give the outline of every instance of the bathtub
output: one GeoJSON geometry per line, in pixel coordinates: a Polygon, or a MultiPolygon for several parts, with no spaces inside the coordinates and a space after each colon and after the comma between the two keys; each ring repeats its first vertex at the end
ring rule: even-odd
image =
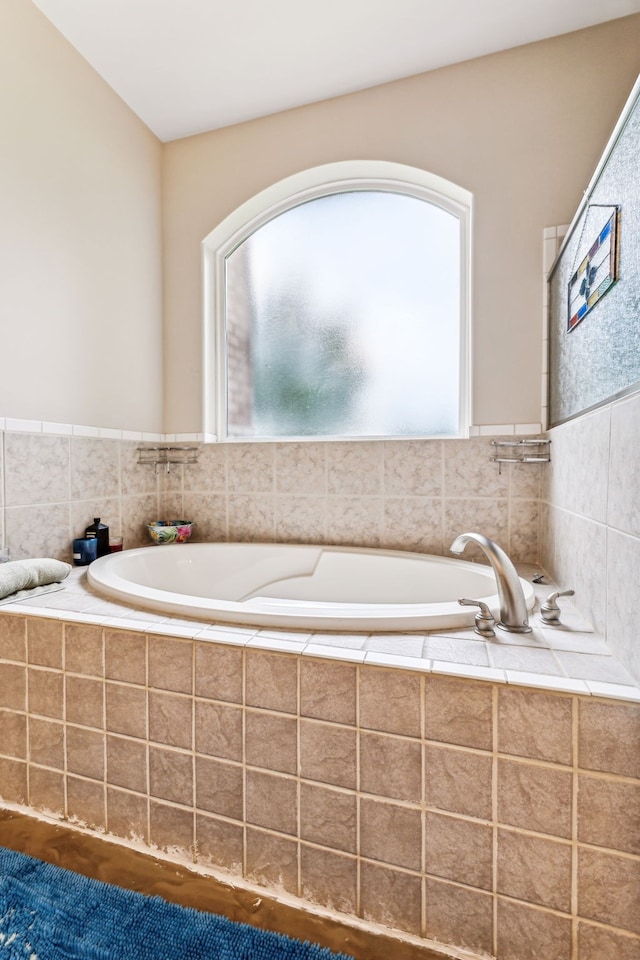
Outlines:
{"type": "MultiPolygon", "coordinates": [[[[109,555],[94,561],[88,569],[89,584],[99,592],[130,605],[206,621],[311,630],[378,632],[445,629],[472,624],[477,608],[461,607],[456,601],[461,597],[484,600],[497,616],[499,609],[496,582],[491,566],[417,553],[330,546],[238,543],[188,543],[143,547],[109,555]]],[[[521,579],[528,610],[534,605],[534,591],[531,584],[521,579]]]]}

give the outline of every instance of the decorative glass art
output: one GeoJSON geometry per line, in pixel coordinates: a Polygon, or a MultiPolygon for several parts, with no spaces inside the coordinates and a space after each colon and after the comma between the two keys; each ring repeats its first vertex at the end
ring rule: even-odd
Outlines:
{"type": "MultiPolygon", "coordinates": [[[[586,255],[573,274],[568,285],[568,316],[567,331],[573,330],[617,280],[618,244],[618,223],[619,211],[617,207],[604,205],[590,205],[587,210],[581,241],[584,237],[590,214],[596,209],[606,212],[613,210],[595,238],[586,255]]],[[[579,249],[583,246],[580,242],[579,249]]]]}
{"type": "Polygon", "coordinates": [[[549,426],[555,426],[640,389],[640,183],[638,159],[640,155],[640,82],[639,78],[569,227],[549,276],[549,426]]]}

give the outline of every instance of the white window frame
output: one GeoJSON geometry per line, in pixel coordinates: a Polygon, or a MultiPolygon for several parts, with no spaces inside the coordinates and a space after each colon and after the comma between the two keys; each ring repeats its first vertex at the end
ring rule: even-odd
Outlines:
{"type": "MultiPolygon", "coordinates": [[[[314,167],[288,177],[268,187],[245,202],[224,219],[203,241],[203,425],[205,441],[238,441],[227,436],[227,399],[225,261],[227,256],[262,225],[288,210],[310,200],[342,192],[365,191],[395,192],[427,201],[453,214],[460,221],[460,341],[459,374],[459,421],[457,437],[468,437],[470,418],[470,349],[472,193],[443,178],[418,168],[386,161],[344,161],[314,167]]],[[[260,442],[271,439],[285,442],[290,439],[314,441],[335,439],[330,437],[307,436],[303,437],[242,438],[243,442],[260,442]]]]}

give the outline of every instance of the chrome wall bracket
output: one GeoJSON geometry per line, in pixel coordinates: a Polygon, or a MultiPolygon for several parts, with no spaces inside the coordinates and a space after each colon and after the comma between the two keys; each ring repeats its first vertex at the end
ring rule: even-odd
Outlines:
{"type": "Polygon", "coordinates": [[[166,473],[170,472],[171,465],[196,463],[198,459],[198,446],[179,446],[158,445],[138,447],[138,464],[153,465],[157,474],[161,465],[165,468],[166,473]]]}
{"type": "Polygon", "coordinates": [[[550,447],[551,441],[547,439],[523,439],[516,441],[498,441],[492,440],[491,444],[495,449],[494,455],[490,458],[492,462],[498,463],[500,473],[502,463],[541,463],[550,462],[550,447]]]}

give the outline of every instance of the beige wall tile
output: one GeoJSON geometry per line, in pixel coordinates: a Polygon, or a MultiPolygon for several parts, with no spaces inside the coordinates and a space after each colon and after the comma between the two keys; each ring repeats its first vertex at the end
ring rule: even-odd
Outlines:
{"type": "Polygon", "coordinates": [[[456,813],[487,819],[492,818],[492,773],[493,761],[491,755],[474,753],[466,750],[453,749],[433,744],[426,744],[424,757],[425,769],[425,802],[429,806],[456,813]]]}
{"type": "Polygon", "coordinates": [[[187,520],[195,520],[192,538],[193,542],[210,542],[225,541],[227,537],[227,517],[226,498],[220,495],[185,492],[177,504],[173,498],[169,504],[166,500],[162,511],[166,517],[177,510],[180,517],[187,520]]]}
{"type": "Polygon", "coordinates": [[[326,535],[329,543],[357,546],[378,547],[381,542],[383,511],[383,499],[379,497],[337,496],[328,497],[327,507],[326,535]]]}
{"type": "Polygon", "coordinates": [[[102,680],[66,675],[65,680],[66,708],[66,721],[100,729],[104,729],[104,685],[102,680]]]}
{"type": "Polygon", "coordinates": [[[279,493],[325,494],[327,489],[326,468],[327,444],[319,442],[302,443],[298,442],[275,444],[275,467],[276,489],[279,493]]]}
{"type": "Polygon", "coordinates": [[[383,528],[381,545],[388,549],[398,549],[438,555],[443,555],[443,500],[436,498],[418,497],[386,497],[384,501],[383,528]]]}
{"type": "Polygon", "coordinates": [[[539,539],[540,509],[538,500],[520,500],[512,499],[509,505],[509,531],[508,550],[511,560],[515,563],[521,562],[534,563],[538,561],[539,551],[539,539]]]}
{"type": "Polygon", "coordinates": [[[613,930],[580,922],[578,926],[578,932],[579,956],[580,960],[636,960],[640,955],[640,942],[638,938],[626,935],[613,930]]]}
{"type": "Polygon", "coordinates": [[[219,867],[230,873],[242,875],[244,840],[242,826],[199,813],[196,813],[196,837],[197,859],[198,863],[219,867]]]}
{"type": "Polygon", "coordinates": [[[493,879],[493,832],[491,826],[435,813],[427,812],[425,818],[425,873],[456,881],[482,889],[491,890],[493,879]]]}
{"type": "Polygon", "coordinates": [[[546,911],[498,898],[497,931],[498,956],[507,960],[538,960],[542,957],[557,960],[570,960],[572,955],[571,938],[571,920],[546,911]]]}
{"type": "Polygon", "coordinates": [[[64,775],[60,772],[47,769],[29,764],[29,805],[35,809],[61,819],[64,815],[65,802],[64,775]]]}
{"type": "Polygon", "coordinates": [[[464,497],[475,498],[479,496],[494,498],[504,498],[508,495],[509,476],[507,471],[498,471],[498,466],[490,461],[491,448],[486,437],[466,440],[448,440],[444,444],[445,491],[447,497],[464,497]]]}
{"type": "MultiPolygon", "coordinates": [[[[460,533],[470,530],[481,530],[484,535],[508,550],[509,523],[509,502],[507,498],[485,498],[470,499],[480,491],[485,491],[482,486],[475,488],[476,493],[471,493],[468,498],[461,499],[447,498],[444,505],[444,556],[450,556],[450,545],[460,533]]],[[[486,562],[486,556],[476,544],[470,543],[466,548],[461,559],[486,562]]]]}
{"type": "Polygon", "coordinates": [[[103,628],[86,624],[78,624],[66,623],[64,627],[65,647],[65,669],[70,672],[99,677],[104,676],[104,653],[103,628]]]}
{"type": "Polygon", "coordinates": [[[498,760],[498,821],[502,823],[561,837],[571,837],[572,776],[570,772],[531,764],[498,760]]]}
{"type": "Polygon", "coordinates": [[[427,877],[425,884],[426,908],[426,936],[442,943],[463,947],[484,954],[492,954],[493,909],[491,895],[477,892],[432,878],[427,877]]]}
{"type": "Polygon", "coordinates": [[[347,724],[356,724],[356,695],[357,669],[354,665],[310,658],[301,658],[300,667],[300,710],[301,716],[347,724]]]}
{"type": "Polygon", "coordinates": [[[578,839],[584,842],[635,854],[640,854],[640,784],[620,781],[608,781],[601,777],[581,775],[578,781],[578,839]]]}
{"type": "Polygon", "coordinates": [[[64,727],[62,723],[46,720],[41,720],[31,716],[29,720],[29,755],[31,762],[60,770],[64,770],[64,727]]]}
{"type": "Polygon", "coordinates": [[[71,499],[77,500],[102,499],[120,496],[120,441],[101,438],[91,438],[71,437],[70,444],[71,485],[71,499]]]}
{"type": "Polygon", "coordinates": [[[204,757],[195,757],[195,804],[201,810],[238,820],[243,818],[243,804],[244,792],[242,767],[204,757]]]}
{"type": "Polygon", "coordinates": [[[229,445],[223,444],[202,444],[198,450],[198,459],[196,463],[187,465],[184,470],[184,488],[188,490],[226,492],[226,472],[227,452],[229,445]]]}
{"type": "Polygon", "coordinates": [[[384,487],[386,495],[402,495],[438,497],[442,494],[443,480],[443,445],[442,441],[403,440],[399,441],[385,441],[383,446],[384,460],[384,487]]]}
{"type": "Polygon", "coordinates": [[[297,713],[297,657],[275,654],[254,650],[247,650],[245,664],[246,678],[245,697],[247,705],[293,714],[297,713]]]}
{"type": "Polygon", "coordinates": [[[580,767],[587,769],[613,773],[640,778],[640,752],[637,747],[640,740],[640,704],[622,703],[581,699],[579,703],[579,721],[578,762],[580,767]]]}
{"type": "Polygon", "coordinates": [[[22,803],[26,803],[28,794],[27,787],[27,765],[24,761],[0,757],[0,799],[9,802],[22,803]]]}
{"type": "Polygon", "coordinates": [[[110,679],[121,680],[135,684],[145,684],[147,679],[146,664],[146,637],[142,634],[118,630],[106,629],[104,637],[105,647],[105,676],[110,679]]]}
{"type": "Polygon", "coordinates": [[[148,798],[108,786],[106,791],[107,825],[108,832],[122,838],[140,841],[144,843],[148,843],[148,798]]]}
{"type": "Polygon", "coordinates": [[[365,792],[407,801],[420,801],[422,794],[422,749],[420,743],[414,741],[370,733],[362,732],[360,736],[360,789],[365,792]]]}
{"type": "Polygon", "coordinates": [[[106,706],[106,727],[108,731],[145,739],[147,735],[147,695],[146,690],[142,688],[107,682],[105,686],[106,706]]]}
{"type": "MultiPolygon", "coordinates": [[[[158,516],[159,497],[157,493],[140,496],[123,496],[121,503],[122,534],[127,549],[149,545],[149,537],[146,525],[149,520],[158,516]]],[[[138,467],[138,473],[142,475],[146,472],[138,467]]]]}
{"type": "Polygon", "coordinates": [[[246,818],[249,823],[294,836],[298,834],[298,785],[295,779],[247,769],[246,778],[246,818]]]}
{"type": "Polygon", "coordinates": [[[165,693],[154,690],[149,690],[148,698],[149,720],[149,739],[162,744],[188,749],[192,749],[193,731],[193,701],[190,697],[165,693]]]}
{"type": "Polygon", "coordinates": [[[429,676],[425,678],[425,735],[427,739],[488,750],[492,750],[492,691],[490,685],[477,682],[429,676]]]}
{"type": "Polygon", "coordinates": [[[92,780],[86,780],[73,776],[67,776],[66,780],[67,798],[67,817],[71,820],[97,830],[104,830],[106,826],[105,805],[105,794],[104,785],[92,780]]]}
{"type": "Polygon", "coordinates": [[[302,782],[300,786],[300,836],[304,840],[350,853],[357,852],[357,802],[355,794],[326,788],[319,785],[302,782]]]}
{"type": "MultiPolygon", "coordinates": [[[[619,658],[640,685],[640,652],[637,640],[637,614],[636,605],[638,576],[637,572],[640,567],[640,539],[639,535],[631,536],[624,532],[609,528],[607,532],[607,568],[606,619],[607,641],[612,653],[619,658]]],[[[640,522],[636,521],[636,526],[640,526],[640,522]]]]}
{"type": "Polygon", "coordinates": [[[364,861],[361,865],[361,912],[363,919],[384,924],[419,936],[421,931],[421,881],[419,877],[397,871],[364,861]]]}
{"type": "Polygon", "coordinates": [[[355,914],[357,907],[357,864],[356,859],[302,844],[300,852],[301,870],[301,895],[311,902],[345,913],[355,914]]]}
{"type": "Polygon", "coordinates": [[[295,718],[284,717],[247,710],[245,722],[245,759],[248,764],[274,771],[292,774],[297,773],[297,723],[295,718]]]}
{"type": "Polygon", "coordinates": [[[176,807],[151,799],[149,803],[150,842],[173,854],[177,853],[190,859],[194,857],[194,816],[192,811],[176,807]]]}
{"type": "Polygon", "coordinates": [[[107,734],[106,746],[107,768],[107,783],[119,786],[142,793],[147,793],[148,761],[146,743],[138,740],[131,740],[107,734]]]}
{"type": "Polygon", "coordinates": [[[360,801],[360,854],[364,857],[407,868],[416,871],[420,871],[422,862],[422,815],[420,810],[372,800],[362,797],[360,801]]]}
{"type": "Polygon", "coordinates": [[[242,708],[226,704],[195,701],[195,748],[197,752],[230,760],[241,761],[243,754],[243,713],[242,708]]]}
{"type": "Polygon", "coordinates": [[[172,691],[191,694],[193,687],[193,646],[192,642],[152,635],[149,637],[148,652],[148,674],[150,686],[172,691]]]}
{"type": "Polygon", "coordinates": [[[236,703],[241,703],[243,686],[242,675],[242,664],[243,650],[224,646],[217,643],[195,642],[195,695],[200,697],[236,703]]]}
{"type": "Polygon", "coordinates": [[[255,494],[249,495],[235,494],[229,496],[227,502],[228,528],[228,537],[230,541],[245,542],[272,542],[275,538],[275,500],[273,494],[255,494]]]}
{"type": "Polygon", "coordinates": [[[21,759],[27,759],[27,719],[25,715],[6,710],[0,708],[0,753],[6,756],[21,759]]]}
{"type": "Polygon", "coordinates": [[[600,522],[606,522],[608,491],[609,456],[611,408],[605,407],[599,410],[568,422],[553,430],[552,459],[545,471],[545,495],[557,506],[600,522]],[[575,482],[578,477],[588,479],[588,482],[575,482]]]}
{"type": "Polygon", "coordinates": [[[311,720],[302,720],[300,724],[300,774],[304,778],[355,790],[357,783],[357,762],[356,731],[351,729],[311,720]]]}
{"type": "Polygon", "coordinates": [[[67,724],[66,729],[66,771],[96,780],[103,780],[105,772],[105,762],[104,735],[96,731],[84,729],[67,724]]]}
{"type": "Polygon", "coordinates": [[[325,497],[315,496],[298,497],[289,495],[279,495],[274,499],[275,515],[275,537],[278,542],[307,543],[326,543],[325,527],[326,523],[326,510],[327,502],[325,497]]]}
{"type": "Polygon", "coordinates": [[[498,690],[498,750],[502,753],[571,765],[572,759],[572,701],[570,697],[547,695],[539,691],[511,689],[501,686],[498,690]]]}
{"type": "Polygon", "coordinates": [[[0,663],[0,707],[24,711],[26,707],[26,696],[27,674],[25,667],[13,664],[0,663]]]}
{"type": "Polygon", "coordinates": [[[58,621],[54,621],[43,618],[27,618],[27,645],[28,663],[59,669],[63,667],[62,624],[58,621]]]}
{"type": "Polygon", "coordinates": [[[194,760],[190,754],[167,750],[150,744],[149,751],[149,791],[151,796],[189,806],[193,805],[194,783],[194,760]]]}
{"type": "Polygon", "coordinates": [[[360,673],[359,700],[359,724],[364,728],[417,737],[421,737],[421,677],[403,671],[368,668],[361,668],[360,673]]]}
{"type": "Polygon", "coordinates": [[[274,481],[275,444],[268,443],[258,444],[244,444],[228,444],[227,449],[227,482],[228,490],[235,493],[267,493],[273,491],[274,481]]]}
{"type": "Polygon", "coordinates": [[[327,467],[327,486],[329,494],[368,496],[382,493],[383,461],[384,443],[373,441],[362,441],[360,442],[339,442],[328,444],[326,449],[327,467]]]}
{"type": "Polygon", "coordinates": [[[64,695],[63,674],[37,668],[28,668],[28,686],[29,712],[58,719],[63,719],[64,701],[64,695]]]}
{"type": "Polygon", "coordinates": [[[246,828],[246,877],[263,886],[275,886],[296,896],[298,892],[298,845],[297,841],[277,836],[255,828],[246,828]]]}
{"type": "Polygon", "coordinates": [[[121,487],[123,496],[131,496],[154,493],[158,490],[159,478],[151,467],[140,468],[137,443],[131,442],[123,442],[120,449],[121,465],[121,487]]]}
{"type": "Polygon", "coordinates": [[[32,506],[14,507],[5,509],[5,531],[6,541],[10,546],[12,560],[36,557],[49,557],[66,561],[71,561],[71,545],[72,535],[69,522],[69,503],[48,503],[32,506]]]}
{"type": "Polygon", "coordinates": [[[616,855],[582,847],[578,852],[578,912],[581,917],[599,921],[640,935],[640,872],[638,859],[616,855]]]}
{"type": "Polygon", "coordinates": [[[571,848],[569,844],[504,830],[498,830],[498,892],[507,896],[567,912],[571,911],[571,848]]]}
{"type": "MultiPolygon", "coordinates": [[[[507,465],[509,477],[509,497],[514,498],[520,498],[530,500],[536,500],[540,499],[542,473],[544,468],[542,464],[530,463],[517,464],[517,463],[507,465]]],[[[506,467],[503,463],[503,472],[506,467]]]]}
{"type": "Polygon", "coordinates": [[[49,504],[68,501],[70,497],[69,474],[69,438],[44,435],[12,433],[5,433],[5,502],[8,507],[31,504],[49,504]]]}
{"type": "Polygon", "coordinates": [[[0,618],[0,659],[16,661],[26,663],[26,617],[9,615],[0,618]]]}

